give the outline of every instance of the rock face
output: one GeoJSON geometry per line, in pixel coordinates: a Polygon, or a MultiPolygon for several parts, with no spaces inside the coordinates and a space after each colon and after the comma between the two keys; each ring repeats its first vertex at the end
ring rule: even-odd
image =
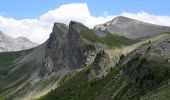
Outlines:
{"type": "MultiPolygon", "coordinates": [[[[108,50],[104,49],[97,52],[95,58],[90,66],[81,71],[77,73],[72,77],[65,80],[62,86],[49,93],[39,100],[55,100],[55,98],[62,99],[73,99],[102,100],[136,100],[140,98],[145,95],[150,96],[155,95],[155,99],[162,100],[169,99],[169,95],[170,65],[170,40],[169,35],[164,35],[168,38],[160,38],[155,40],[154,41],[155,37],[149,39],[144,43],[140,45],[132,51],[126,55],[119,56],[120,60],[116,65],[111,64],[112,67],[108,70],[108,74],[97,77],[94,77],[94,75],[100,75],[101,71],[105,69],[104,67],[108,66],[113,59],[116,60],[117,57],[115,53],[119,53],[108,50]],[[155,91],[157,91],[157,95],[154,94],[155,91]],[[114,56],[112,60],[110,56],[114,56]]],[[[148,100],[153,100],[151,99],[145,99],[148,100]]]]}
{"type": "MultiPolygon", "coordinates": [[[[17,84],[17,83],[21,85],[21,87],[18,87],[16,91],[11,93],[9,99],[24,99],[22,98],[29,100],[48,92],[52,89],[57,87],[58,82],[66,75],[70,72],[75,71],[84,67],[88,66],[94,59],[96,50],[94,45],[86,39],[85,38],[81,36],[80,30],[83,28],[85,31],[87,28],[81,24],[77,22],[71,21],[69,25],[69,28],[67,25],[60,23],[55,23],[51,34],[49,39],[46,42],[30,51],[30,53],[25,53],[25,55],[16,59],[15,62],[10,65],[9,75],[4,75],[2,79],[1,78],[0,83],[2,82],[5,84],[0,84],[0,87],[4,87],[5,88],[0,88],[0,97],[2,94],[2,90],[8,88],[6,87],[11,88],[17,84]],[[31,84],[29,89],[24,90],[26,86],[27,88],[27,84],[31,84]],[[18,73],[18,71],[22,71],[22,73],[18,73]],[[21,83],[20,80],[24,80],[21,83]],[[13,84],[11,84],[11,81],[13,81],[13,84]],[[20,92],[20,91],[24,91],[25,92],[20,92]],[[21,76],[23,77],[18,77],[21,76]],[[12,79],[14,80],[9,80],[12,79]]],[[[21,38],[18,40],[22,41],[27,39],[21,38]]],[[[4,94],[8,92],[8,90],[4,93],[4,94]]]]}
{"type": "Polygon", "coordinates": [[[88,50],[87,50],[88,45],[81,35],[77,30],[75,25],[79,23],[71,21],[69,25],[69,30],[66,25],[59,23],[55,23],[53,28],[53,32],[52,32],[48,41],[47,40],[46,53],[46,58],[51,60],[53,64],[52,65],[50,68],[46,66],[43,66],[44,65],[49,65],[45,63],[50,63],[49,62],[49,60],[46,61],[42,64],[42,67],[40,71],[40,75],[43,76],[47,73],[50,73],[58,71],[62,69],[63,68],[69,68],[70,70],[77,69],[82,67],[86,64],[87,60],[88,53],[87,55],[88,50]],[[63,32],[63,27],[65,27],[64,30],[63,32]],[[62,29],[61,27],[62,25],[62,29]]]}
{"type": "MultiPolygon", "coordinates": [[[[21,82],[21,87],[19,87],[19,90],[11,94],[9,99],[11,99],[11,97],[15,99],[32,99],[50,91],[52,89],[57,87],[59,82],[64,76],[73,71],[76,71],[84,68],[85,67],[90,65],[94,60],[99,49],[106,47],[101,44],[91,42],[89,38],[84,36],[86,36],[94,31],[89,29],[83,25],[77,22],[71,21],[68,27],[67,25],[60,23],[54,23],[53,30],[51,34],[49,39],[46,42],[30,51],[30,53],[25,53],[25,55],[16,59],[15,62],[10,65],[9,75],[5,76],[4,74],[2,81],[1,79],[0,82],[4,82],[4,84],[0,85],[0,86],[5,87],[2,89],[6,89],[6,87],[11,88],[21,80],[25,77],[27,77],[27,79],[24,78],[24,81],[21,82]],[[11,84],[10,81],[6,81],[6,78],[10,79],[14,79],[13,82],[15,84],[11,84]],[[27,84],[31,84],[29,89],[24,90],[27,84]],[[17,79],[13,77],[17,72],[17,79]],[[18,70],[23,72],[18,74],[18,70]],[[29,71],[25,70],[27,67],[29,71]],[[25,92],[19,92],[20,90],[25,92]],[[82,32],[84,32],[83,34],[82,36],[82,32]],[[19,77],[19,76],[23,76],[23,77],[19,77]],[[22,74],[25,73],[27,74],[22,74]]],[[[25,38],[18,38],[19,41],[27,40],[25,38]]],[[[2,95],[1,92],[2,91],[0,88],[0,95],[2,95]]],[[[7,90],[4,94],[8,92],[7,90]]],[[[98,61],[96,64],[99,63],[98,61]]],[[[99,67],[101,66],[96,66],[99,67]]]]}
{"type": "Polygon", "coordinates": [[[93,66],[93,70],[94,70],[96,75],[100,74],[105,68],[106,67],[107,67],[109,63],[110,65],[110,59],[108,55],[107,55],[105,51],[102,51],[98,52],[96,56],[92,66],[93,66]]]}
{"type": "Polygon", "coordinates": [[[60,69],[66,67],[65,63],[62,61],[66,61],[65,54],[66,53],[65,48],[65,37],[67,33],[68,28],[67,27],[66,25],[59,23],[55,23],[53,29],[52,33],[51,33],[50,37],[47,41],[46,50],[46,55],[45,53],[46,57],[45,55],[46,58],[42,64],[41,70],[40,71],[40,75],[43,76],[47,73],[52,73],[50,72],[55,71],[62,70],[60,69]],[[47,65],[50,64],[48,68],[48,66],[45,65],[47,65]]]}
{"type": "Polygon", "coordinates": [[[151,24],[136,20],[121,16],[120,16],[118,17],[117,17],[110,21],[105,23],[106,24],[97,25],[93,28],[96,30],[103,30],[111,32],[111,33],[127,37],[128,38],[136,39],[138,38],[151,37],[163,32],[170,32],[170,27],[155,25],[151,24]]]}
{"type": "Polygon", "coordinates": [[[38,45],[39,44],[35,43],[24,37],[13,38],[9,36],[8,36],[2,32],[0,30],[0,52],[3,52],[16,51],[27,49],[29,49],[34,47],[38,45]]]}
{"type": "Polygon", "coordinates": [[[72,22],[71,21],[70,26],[67,37],[67,42],[68,48],[67,50],[68,54],[68,58],[69,62],[68,65],[69,67],[74,69],[75,68],[79,68],[84,66],[87,58],[87,55],[85,55],[85,52],[88,52],[86,51],[87,47],[86,49],[87,43],[83,39],[78,31],[77,31],[75,26],[73,25],[77,23],[73,22],[72,22]]]}

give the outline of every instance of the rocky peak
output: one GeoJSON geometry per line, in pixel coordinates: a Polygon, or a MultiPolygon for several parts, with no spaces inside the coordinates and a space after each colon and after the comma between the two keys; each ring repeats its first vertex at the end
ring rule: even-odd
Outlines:
{"type": "Polygon", "coordinates": [[[136,21],[138,20],[128,18],[123,16],[119,16],[115,18],[111,21],[111,24],[118,24],[130,22],[136,21]]]}
{"type": "Polygon", "coordinates": [[[61,31],[62,32],[67,33],[68,29],[68,26],[62,23],[55,22],[53,28],[53,32],[57,32],[61,31]]]}
{"type": "Polygon", "coordinates": [[[127,17],[122,16],[118,16],[116,17],[111,21],[118,20],[133,20],[127,17]]]}
{"type": "Polygon", "coordinates": [[[79,22],[74,21],[70,21],[69,26],[69,27],[73,27],[74,25],[78,23],[79,22]]]}
{"type": "Polygon", "coordinates": [[[86,59],[86,56],[84,55],[85,51],[86,45],[85,41],[83,40],[79,32],[75,26],[76,25],[80,24],[79,23],[72,21],[71,21],[69,25],[69,30],[67,36],[67,40],[68,52],[69,56],[68,54],[69,62],[69,67],[74,68],[82,67],[82,66],[84,63],[86,59]]]}
{"type": "Polygon", "coordinates": [[[78,23],[74,21],[71,21],[69,25],[69,30],[68,31],[67,38],[68,42],[73,42],[77,41],[78,42],[79,41],[80,43],[81,39],[80,34],[77,30],[77,27],[75,25],[79,24],[78,23]]]}
{"type": "Polygon", "coordinates": [[[1,30],[0,32],[0,35],[4,34],[1,30]]]}
{"type": "Polygon", "coordinates": [[[15,51],[17,51],[27,49],[32,48],[38,45],[38,44],[33,42],[28,39],[23,37],[15,38],[12,37],[7,35],[1,31],[0,32],[0,52],[15,51]]]}
{"type": "Polygon", "coordinates": [[[19,42],[33,42],[31,41],[27,38],[20,36],[21,37],[18,37],[15,39],[19,42]]]}
{"type": "Polygon", "coordinates": [[[119,16],[115,18],[114,19],[103,24],[97,25],[93,28],[96,30],[102,30],[102,31],[106,30],[113,34],[115,34],[127,37],[128,38],[135,39],[149,37],[155,36],[161,33],[166,32],[170,32],[170,27],[157,25],[151,24],[146,22],[138,21],[138,20],[125,17],[121,16],[119,16]]]}
{"type": "Polygon", "coordinates": [[[0,32],[0,38],[3,38],[1,40],[4,38],[9,38],[9,36],[8,36],[4,33],[1,31],[0,32]]]}
{"type": "Polygon", "coordinates": [[[57,46],[58,47],[62,45],[64,42],[64,44],[68,43],[72,43],[79,40],[80,39],[79,32],[77,32],[76,28],[73,26],[78,22],[71,21],[69,25],[69,28],[67,25],[60,23],[54,23],[53,30],[51,34],[49,40],[48,38],[48,42],[47,44],[48,48],[53,48],[57,46]]]}
{"type": "Polygon", "coordinates": [[[78,26],[80,30],[82,26],[78,23],[74,21],[71,21],[69,25],[69,29],[67,29],[67,32],[63,31],[62,32],[63,28],[66,28],[66,25],[58,23],[55,23],[53,29],[52,33],[51,33],[50,37],[47,42],[46,54],[46,58],[45,59],[43,64],[42,62],[42,66],[40,72],[40,76],[42,76],[46,74],[46,73],[57,72],[64,68],[67,68],[71,70],[80,68],[86,64],[88,54],[86,54],[88,45],[85,41],[81,36],[80,32],[77,30],[78,26]],[[53,66],[48,66],[48,65],[52,65],[53,66]]]}
{"type": "Polygon", "coordinates": [[[52,32],[49,39],[48,38],[48,43],[47,44],[48,48],[54,48],[55,46],[55,45],[59,44],[59,43],[64,41],[66,39],[64,39],[66,34],[68,30],[68,29],[67,25],[60,23],[56,23],[58,22],[54,23],[52,32]]]}
{"type": "Polygon", "coordinates": [[[88,29],[89,30],[87,27],[80,23],[75,21],[71,21],[69,25],[69,29],[72,29],[73,31],[73,29],[77,31],[78,31],[79,34],[81,32],[81,30],[88,29]]]}

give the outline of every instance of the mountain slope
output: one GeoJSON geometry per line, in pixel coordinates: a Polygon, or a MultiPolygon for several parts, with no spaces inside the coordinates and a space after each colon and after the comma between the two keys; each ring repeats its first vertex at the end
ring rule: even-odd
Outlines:
{"type": "Polygon", "coordinates": [[[117,17],[112,20],[105,23],[106,24],[97,25],[93,28],[96,30],[105,30],[111,32],[113,34],[115,34],[127,37],[128,38],[134,39],[141,38],[151,37],[159,34],[160,33],[166,32],[170,32],[170,27],[164,26],[162,26],[151,24],[144,22],[136,20],[121,16],[119,16],[117,17]]]}
{"type": "Polygon", "coordinates": [[[9,36],[8,36],[2,32],[0,30],[0,52],[3,52],[16,51],[27,49],[29,49],[34,47],[38,45],[39,44],[34,43],[31,41],[23,37],[13,38],[9,36]]]}
{"type": "Polygon", "coordinates": [[[117,49],[117,47],[121,48],[123,46],[127,46],[133,44],[137,42],[139,42],[139,40],[135,40],[129,39],[125,37],[117,35],[111,34],[111,33],[107,31],[91,30],[86,27],[80,27],[83,26],[81,23],[77,23],[75,26],[78,31],[80,32],[81,36],[93,43],[98,43],[106,45],[112,48],[116,47],[117,49]],[[103,35],[104,36],[100,36],[101,32],[103,35]]]}
{"type": "MultiPolygon", "coordinates": [[[[100,100],[107,99],[105,100],[116,99],[133,99],[139,96],[143,96],[141,90],[147,91],[158,86],[167,80],[163,78],[169,65],[169,59],[167,63],[169,55],[169,34],[160,34],[162,35],[147,40],[141,41],[129,39],[122,36],[114,35],[107,31],[91,30],[85,26],[80,23],[71,20],[69,26],[61,23],[54,23],[51,35],[47,41],[39,46],[34,48],[30,50],[15,52],[0,53],[0,58],[7,57],[1,61],[3,61],[0,66],[0,72],[5,72],[0,74],[0,99],[4,100],[23,100],[21,99],[30,100],[35,99],[41,97],[40,99],[50,100],[63,99],[67,100],[70,99],[100,100]],[[144,81],[140,80],[143,78],[145,79],[149,72],[155,71],[154,68],[162,69],[160,67],[164,65],[164,69],[157,77],[155,74],[157,71],[150,75],[156,77],[156,78],[144,81]],[[149,84],[150,87],[146,87],[140,84],[135,86],[130,84],[139,83],[141,82],[149,84]],[[135,73],[140,73],[138,69],[144,73],[139,76],[135,73]],[[143,57],[147,59],[147,63],[145,62],[141,64],[143,61],[143,57]],[[150,81],[154,83],[153,87],[149,83],[150,81]],[[146,64],[149,64],[148,68],[146,68],[146,64]],[[135,88],[139,86],[142,89],[135,88]],[[132,93],[134,90],[137,94],[132,93]],[[160,61],[156,59],[160,57],[160,61]],[[151,62],[155,60],[155,63],[151,62]],[[151,55],[154,54],[155,56],[151,55]],[[45,95],[42,97],[40,96],[45,95]]],[[[166,74],[167,77],[170,74],[166,74]]]]}
{"type": "Polygon", "coordinates": [[[151,98],[155,100],[155,99],[162,100],[169,99],[168,92],[169,86],[170,72],[170,61],[169,63],[170,57],[170,38],[165,38],[167,39],[159,40],[143,44],[133,51],[126,56],[124,57],[122,56],[120,61],[117,65],[116,67],[110,69],[109,73],[105,76],[99,79],[95,78],[96,79],[91,79],[91,73],[93,69],[93,64],[87,67],[83,70],[71,76],[65,81],[63,80],[62,84],[57,88],[48,93],[48,94],[41,97],[40,100],[57,100],[55,99],[64,100],[68,100],[72,99],[77,100],[128,100],[145,99],[147,100],[151,98]],[[167,87],[168,89],[164,89],[167,87]]]}
{"type": "MultiPolygon", "coordinates": [[[[50,38],[46,42],[39,46],[32,49],[32,51],[28,53],[23,53],[23,55],[19,55],[15,58],[10,60],[11,59],[3,59],[8,63],[2,64],[2,71],[7,69],[7,72],[2,75],[0,82],[0,99],[12,99],[16,100],[21,99],[31,99],[36,98],[47,93],[58,86],[60,81],[63,77],[69,73],[76,72],[83,69],[91,64],[95,60],[96,62],[95,56],[100,52],[105,49],[107,50],[106,57],[110,60],[107,65],[104,69],[110,68],[110,65],[115,65],[118,59],[119,53],[114,54],[113,47],[119,49],[124,46],[135,43],[137,41],[132,40],[122,37],[105,32],[106,36],[111,36],[109,42],[103,37],[98,36],[94,31],[89,29],[80,23],[71,21],[68,28],[68,26],[61,23],[55,23],[50,38]],[[115,43],[114,42],[117,37],[120,39],[115,43]],[[126,41],[121,41],[122,38],[126,41]],[[112,61],[111,59],[116,59],[112,61]],[[93,36],[89,37],[88,35],[93,36]]],[[[107,73],[106,70],[99,72],[94,68],[99,76],[107,73]]],[[[18,54],[14,52],[14,56],[18,54]]],[[[104,67],[99,65],[102,69],[104,67]]],[[[3,57],[3,52],[2,55],[3,57]]]]}

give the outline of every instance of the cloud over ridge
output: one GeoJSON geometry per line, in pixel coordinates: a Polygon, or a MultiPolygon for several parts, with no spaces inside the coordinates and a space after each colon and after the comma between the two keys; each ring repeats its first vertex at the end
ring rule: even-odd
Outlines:
{"type": "MultiPolygon", "coordinates": [[[[97,24],[101,24],[108,21],[112,19],[118,15],[109,15],[105,14],[100,16],[95,16],[91,15],[91,14],[86,3],[74,3],[70,4],[65,4],[53,10],[51,10],[39,16],[39,18],[31,19],[24,19],[18,20],[13,18],[7,17],[0,15],[0,31],[2,31],[10,36],[15,37],[22,36],[26,37],[35,42],[40,43],[44,42],[49,36],[54,22],[59,22],[67,24],[72,20],[80,22],[91,28],[93,28],[93,26],[97,24]]],[[[160,25],[170,26],[170,16],[157,16],[149,14],[145,12],[133,13],[124,12],[120,15],[124,16],[147,22],[160,25]]]]}

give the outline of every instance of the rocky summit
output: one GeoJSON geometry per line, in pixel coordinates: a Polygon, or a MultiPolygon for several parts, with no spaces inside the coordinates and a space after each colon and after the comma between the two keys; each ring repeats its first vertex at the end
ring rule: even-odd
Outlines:
{"type": "Polygon", "coordinates": [[[117,17],[112,20],[100,25],[97,25],[93,28],[96,30],[103,30],[111,32],[113,34],[115,34],[127,37],[127,38],[136,39],[152,37],[159,34],[159,33],[166,32],[170,32],[170,27],[165,26],[161,26],[148,23],[144,22],[129,18],[123,16],[119,16],[117,17]]]}

